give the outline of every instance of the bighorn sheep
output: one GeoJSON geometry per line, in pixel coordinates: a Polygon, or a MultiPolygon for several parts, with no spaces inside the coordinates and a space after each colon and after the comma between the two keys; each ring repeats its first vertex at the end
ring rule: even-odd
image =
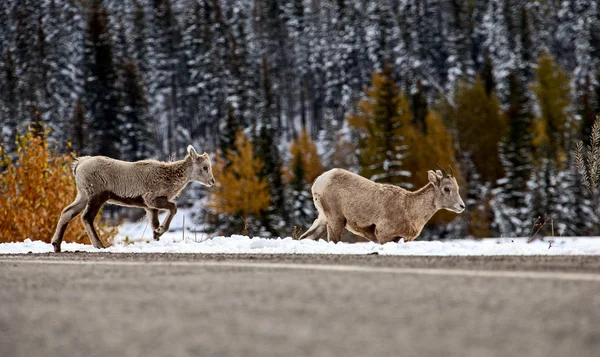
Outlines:
{"type": "Polygon", "coordinates": [[[322,174],[315,181],[312,187],[313,200],[318,212],[318,217],[309,229],[300,239],[319,239],[327,233],[328,241],[339,242],[344,228],[371,241],[382,243],[404,239],[405,242],[414,240],[419,235],[427,221],[440,209],[444,209],[460,213],[466,208],[459,194],[459,188],[452,170],[450,175],[441,167],[439,171],[428,171],[429,183],[417,191],[411,192],[397,186],[376,183],[343,169],[333,169],[322,174]]]}
{"type": "Polygon", "coordinates": [[[62,211],[52,242],[55,252],[60,252],[64,233],[70,221],[83,210],[82,219],[87,235],[95,248],[104,248],[93,225],[94,218],[106,202],[123,206],[138,207],[145,209],[156,240],[167,230],[177,210],[176,205],[172,202],[190,181],[197,181],[206,186],[212,186],[215,182],[212,172],[211,162],[207,153],[199,155],[191,145],[187,147],[188,155],[182,160],[167,163],[151,160],[146,160],[134,162],[126,162],[102,156],[84,156],[75,160],[71,166],[74,174],[78,192],[76,199],[62,211]],[[161,226],[157,215],[159,210],[170,211],[161,226]]]}

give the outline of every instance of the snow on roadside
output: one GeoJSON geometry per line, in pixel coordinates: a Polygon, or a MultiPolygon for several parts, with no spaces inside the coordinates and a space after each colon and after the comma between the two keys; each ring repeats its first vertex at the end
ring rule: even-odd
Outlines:
{"type": "MultiPolygon", "coordinates": [[[[121,242],[101,251],[135,253],[187,253],[282,254],[366,254],[377,253],[383,255],[433,255],[437,256],[496,255],[600,255],[600,238],[583,237],[579,238],[555,238],[551,246],[548,240],[529,243],[524,238],[471,240],[472,239],[441,241],[418,241],[407,243],[389,243],[382,245],[371,243],[341,243],[335,244],[324,241],[298,241],[291,238],[276,239],[254,238],[236,235],[229,237],[217,237],[195,242],[193,233],[187,233],[183,241],[181,232],[171,232],[166,234],[158,241],[139,241],[132,243],[121,242]]],[[[38,241],[26,240],[25,242],[0,244],[0,253],[15,254],[52,252],[52,245],[38,241]]],[[[70,243],[63,243],[62,247],[63,251],[100,251],[89,245],[70,243]]]]}
{"type": "MultiPolygon", "coordinates": [[[[526,238],[492,238],[480,240],[462,239],[439,241],[416,241],[408,243],[390,243],[382,245],[373,243],[331,243],[324,241],[299,241],[288,238],[271,239],[236,235],[229,237],[211,237],[203,233],[193,231],[202,228],[191,223],[192,209],[183,208],[178,211],[171,224],[170,231],[164,234],[159,241],[152,241],[152,233],[145,220],[122,224],[113,246],[101,251],[120,253],[210,253],[257,254],[368,254],[377,253],[383,255],[418,255],[453,256],[484,255],[488,256],[499,255],[600,255],[600,237],[556,238],[547,238],[528,243],[526,238]]],[[[29,239],[24,242],[0,244],[0,254],[20,254],[53,252],[52,245],[29,239]]],[[[62,251],[100,251],[87,244],[62,243],[62,251]]],[[[160,214],[160,220],[164,220],[165,214],[160,214]]]]}

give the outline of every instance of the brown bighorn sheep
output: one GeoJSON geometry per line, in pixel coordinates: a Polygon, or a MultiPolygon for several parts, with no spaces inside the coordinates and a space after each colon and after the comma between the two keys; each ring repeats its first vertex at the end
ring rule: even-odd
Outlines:
{"type": "Polygon", "coordinates": [[[339,242],[344,228],[355,234],[374,242],[384,243],[392,241],[396,242],[403,238],[405,242],[414,240],[419,235],[427,221],[440,209],[444,209],[460,213],[466,208],[459,194],[459,188],[452,170],[450,175],[440,166],[441,171],[428,171],[429,183],[417,191],[411,192],[397,186],[376,183],[343,169],[333,169],[322,174],[315,181],[312,187],[313,200],[318,212],[318,217],[309,229],[300,239],[319,239],[327,233],[328,241],[339,242]]]}
{"type": "Polygon", "coordinates": [[[134,162],[126,162],[102,156],[84,156],[75,160],[71,166],[74,174],[78,192],[76,199],[62,211],[52,242],[55,252],[60,252],[64,233],[70,221],[83,210],[82,219],[87,235],[95,248],[104,248],[93,225],[94,218],[106,202],[123,206],[138,207],[145,209],[156,240],[167,230],[177,210],[176,205],[172,202],[186,186],[190,181],[196,181],[206,186],[212,186],[215,182],[212,172],[211,162],[207,153],[199,155],[191,145],[187,147],[188,155],[182,160],[167,163],[151,160],[146,160],[134,162]],[[170,211],[161,226],[157,215],[159,210],[170,211]]]}

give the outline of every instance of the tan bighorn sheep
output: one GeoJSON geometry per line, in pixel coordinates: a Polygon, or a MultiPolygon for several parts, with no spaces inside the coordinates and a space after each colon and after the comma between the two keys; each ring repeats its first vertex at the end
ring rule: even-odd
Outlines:
{"type": "Polygon", "coordinates": [[[212,172],[211,162],[207,153],[199,155],[191,145],[187,147],[188,155],[182,160],[167,163],[151,160],[146,160],[134,162],[126,162],[102,156],[84,156],[75,160],[71,166],[74,174],[78,192],[76,199],[62,211],[52,242],[55,252],[60,252],[64,233],[70,221],[83,210],[82,219],[87,235],[95,248],[104,248],[93,225],[94,218],[106,202],[123,206],[138,207],[145,209],[156,240],[167,230],[177,210],[176,204],[172,202],[186,186],[190,181],[196,181],[206,186],[212,186],[215,182],[212,172]],[[170,211],[161,226],[157,215],[159,210],[170,211]]]}
{"type": "Polygon", "coordinates": [[[428,171],[429,183],[417,191],[411,192],[397,186],[376,183],[353,173],[342,169],[333,169],[322,174],[315,181],[312,187],[313,200],[318,212],[318,217],[309,229],[299,239],[320,239],[327,233],[328,241],[339,242],[341,238],[344,228],[355,234],[374,242],[385,243],[402,239],[406,242],[411,241],[418,237],[426,223],[440,208],[460,213],[466,208],[459,194],[459,188],[451,167],[451,175],[440,167],[441,171],[428,171]]]}

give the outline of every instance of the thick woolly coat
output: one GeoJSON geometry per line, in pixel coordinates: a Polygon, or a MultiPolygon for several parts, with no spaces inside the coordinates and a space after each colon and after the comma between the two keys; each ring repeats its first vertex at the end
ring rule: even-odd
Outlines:
{"type": "Polygon", "coordinates": [[[300,238],[319,239],[325,232],[326,227],[329,240],[338,241],[341,235],[340,227],[348,230],[371,241],[382,243],[401,240],[411,241],[418,237],[424,226],[439,209],[444,208],[443,201],[440,197],[442,181],[456,190],[457,204],[462,204],[455,178],[449,176],[443,177],[441,172],[433,173],[438,186],[431,182],[418,190],[413,192],[392,185],[376,183],[358,175],[342,169],[332,169],[317,178],[312,187],[313,200],[319,212],[319,216],[311,228],[300,238]]]}

